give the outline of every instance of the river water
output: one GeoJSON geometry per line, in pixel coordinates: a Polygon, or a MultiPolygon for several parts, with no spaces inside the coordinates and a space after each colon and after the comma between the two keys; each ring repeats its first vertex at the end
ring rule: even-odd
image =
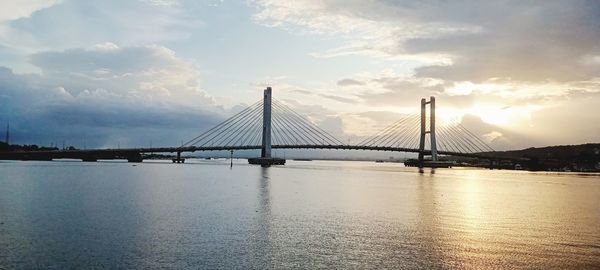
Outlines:
{"type": "Polygon", "coordinates": [[[378,268],[464,269],[499,268],[600,268],[600,174],[542,173],[473,169],[440,169],[419,173],[417,169],[389,163],[324,161],[290,161],[283,167],[260,168],[238,160],[231,169],[228,161],[190,160],[185,165],[154,161],[137,164],[122,162],[0,162],[0,269],[39,268],[51,269],[90,268],[132,269],[149,268],[195,269],[200,268],[378,268]]]}

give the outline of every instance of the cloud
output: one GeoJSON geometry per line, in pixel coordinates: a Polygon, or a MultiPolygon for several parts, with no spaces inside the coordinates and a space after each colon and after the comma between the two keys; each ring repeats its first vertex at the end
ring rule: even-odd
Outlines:
{"type": "Polygon", "coordinates": [[[2,3],[2,9],[0,9],[0,24],[4,21],[9,21],[25,17],[28,17],[35,12],[52,6],[56,4],[61,2],[61,0],[4,0],[2,3]]]}
{"type": "Polygon", "coordinates": [[[313,92],[301,89],[296,89],[292,90],[289,90],[290,93],[298,93],[304,95],[313,95],[313,92]]]}
{"type": "Polygon", "coordinates": [[[254,17],[255,21],[264,25],[283,28],[293,32],[308,34],[337,35],[347,42],[343,45],[325,52],[314,53],[313,56],[324,57],[330,57],[350,55],[365,55],[393,59],[407,59],[438,63],[448,61],[444,59],[434,59],[441,55],[437,54],[429,55],[406,54],[402,49],[401,43],[411,39],[458,33],[478,31],[479,27],[475,27],[456,21],[443,23],[439,22],[422,22],[417,8],[430,8],[428,4],[416,4],[411,1],[332,1],[310,0],[291,1],[269,0],[252,1],[260,9],[254,17]]]}
{"type": "Polygon", "coordinates": [[[198,103],[198,108],[178,106],[176,102],[149,102],[146,98],[121,94],[100,89],[90,91],[86,90],[78,94],[72,94],[61,87],[49,87],[50,83],[45,81],[44,77],[36,75],[15,75],[8,68],[0,68],[0,122],[10,121],[13,143],[34,143],[47,145],[64,141],[69,145],[93,147],[115,147],[119,142],[122,147],[144,146],[151,141],[155,142],[154,146],[161,145],[178,145],[180,140],[184,140],[194,136],[223,119],[229,112],[210,105],[198,103]]]}
{"type": "Polygon", "coordinates": [[[15,142],[25,143],[42,142],[46,140],[65,140],[76,143],[79,148],[85,139],[88,146],[114,146],[117,140],[124,146],[133,146],[142,142],[154,141],[156,146],[159,142],[169,145],[178,145],[180,140],[189,139],[229,115],[230,111],[220,107],[200,87],[199,76],[190,64],[177,57],[173,51],[161,46],[122,47],[109,43],[91,47],[38,53],[31,56],[31,62],[41,70],[40,74],[17,75],[7,68],[0,68],[0,118],[6,121],[11,120],[15,142]]]}
{"type": "Polygon", "coordinates": [[[351,79],[346,79],[348,78],[340,80],[337,82],[337,86],[349,86],[364,85],[364,82],[359,81],[351,79]]]}
{"type": "Polygon", "coordinates": [[[343,118],[339,114],[339,113],[331,110],[322,105],[310,104],[306,104],[294,99],[282,99],[281,101],[287,106],[307,120],[328,132],[339,140],[344,140],[347,135],[345,129],[343,118]]]}
{"type": "Polygon", "coordinates": [[[319,96],[336,101],[342,103],[352,104],[356,104],[357,100],[353,99],[354,98],[349,98],[336,95],[324,94],[319,94],[319,96]]]}
{"type": "MultiPolygon", "coordinates": [[[[192,30],[204,27],[204,23],[196,17],[188,13],[174,1],[127,1],[108,0],[104,1],[67,1],[50,5],[59,1],[41,1],[37,12],[28,14],[28,17],[20,17],[0,24],[4,31],[0,31],[0,44],[8,48],[19,51],[23,56],[40,51],[87,47],[91,44],[97,44],[109,41],[128,46],[144,44],[154,44],[166,41],[187,39],[191,34],[192,30]]],[[[13,11],[9,8],[7,12],[13,11]]]]}
{"type": "MultiPolygon", "coordinates": [[[[535,145],[535,146],[544,145],[542,142],[536,141],[535,137],[525,135],[522,133],[516,131],[508,130],[502,127],[485,122],[480,116],[466,114],[457,121],[460,124],[484,142],[494,150],[521,149],[535,145]]],[[[465,133],[465,137],[468,137],[465,133]]]]}
{"type": "Polygon", "coordinates": [[[600,107],[600,92],[593,92],[575,91],[560,102],[556,102],[540,110],[533,112],[531,118],[532,125],[523,130],[524,133],[531,134],[546,143],[561,144],[574,144],[574,142],[588,143],[600,141],[600,112],[598,111],[600,107]]]}
{"type": "Polygon", "coordinates": [[[559,81],[587,80],[600,76],[600,65],[595,60],[600,54],[600,19],[600,4],[595,1],[545,1],[541,3],[518,1],[435,1],[331,1],[307,0],[290,2],[286,1],[266,0],[255,2],[260,11],[254,16],[258,22],[275,27],[283,27],[295,32],[298,27],[314,34],[338,35],[347,43],[324,54],[330,56],[356,54],[365,54],[392,59],[408,59],[421,62],[421,67],[415,71],[417,76],[448,80],[481,82],[494,78],[501,78],[521,81],[538,82],[550,80],[559,81]]]}
{"type": "Polygon", "coordinates": [[[357,99],[353,107],[356,113],[342,115],[347,133],[366,135],[364,129],[377,130],[386,126],[395,118],[399,119],[401,114],[419,114],[419,99],[435,96],[437,101],[438,121],[442,123],[450,121],[462,121],[477,133],[480,138],[493,138],[488,141],[497,149],[510,149],[553,144],[558,142],[565,143],[571,138],[571,143],[581,143],[593,141],[593,135],[598,127],[596,119],[591,116],[600,114],[599,106],[588,104],[599,101],[600,85],[598,80],[579,82],[553,83],[521,83],[498,81],[491,81],[486,83],[454,82],[397,74],[388,70],[378,73],[363,73],[345,78],[360,82],[360,86],[345,86],[338,90],[352,93],[357,99]],[[579,120],[569,121],[553,114],[559,113],[563,115],[578,114],[573,112],[587,107],[586,113],[581,113],[581,117],[572,119],[587,119],[584,126],[579,120]],[[539,117],[543,112],[549,112],[554,117],[539,117]],[[567,128],[566,125],[578,126],[576,128],[567,128]],[[377,108],[377,110],[365,110],[365,108],[377,108]],[[550,119],[561,119],[559,123],[550,119]]]}
{"type": "Polygon", "coordinates": [[[45,84],[49,86],[61,86],[74,95],[78,95],[86,91],[87,95],[95,93],[100,96],[115,95],[124,98],[134,98],[156,103],[172,102],[192,107],[196,104],[211,104],[215,102],[200,87],[199,76],[194,68],[188,63],[177,57],[174,52],[165,47],[155,45],[149,46],[121,47],[111,43],[103,43],[87,49],[82,48],[38,53],[31,56],[31,63],[40,69],[45,84]]]}
{"type": "Polygon", "coordinates": [[[362,112],[355,114],[358,116],[365,117],[370,119],[385,126],[402,118],[405,115],[397,113],[386,111],[365,111],[367,112],[362,112]]]}
{"type": "Polygon", "coordinates": [[[443,93],[443,82],[435,80],[419,78],[397,74],[392,71],[383,71],[375,74],[366,73],[358,75],[352,79],[344,79],[353,81],[354,84],[342,86],[345,88],[353,87],[353,95],[369,107],[414,107],[422,98],[443,93]]]}
{"type": "Polygon", "coordinates": [[[6,0],[2,2],[2,6],[0,9],[0,61],[6,62],[11,61],[15,61],[24,44],[14,41],[18,39],[19,41],[30,40],[34,37],[25,37],[16,32],[11,26],[11,23],[16,20],[30,17],[34,13],[53,6],[61,2],[61,0],[6,0]]]}
{"type": "Polygon", "coordinates": [[[152,5],[161,6],[171,6],[178,5],[181,3],[177,0],[146,0],[144,1],[152,5]]]}

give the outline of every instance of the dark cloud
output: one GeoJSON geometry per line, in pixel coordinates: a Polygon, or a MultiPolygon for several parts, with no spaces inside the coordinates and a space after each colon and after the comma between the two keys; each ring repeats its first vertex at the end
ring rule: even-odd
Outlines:
{"type": "Polygon", "coordinates": [[[478,27],[481,29],[472,33],[461,33],[433,36],[435,37],[409,39],[402,47],[404,51],[412,54],[427,53],[438,53],[449,54],[453,59],[452,65],[422,67],[416,70],[416,76],[438,78],[447,80],[480,82],[493,78],[508,78],[513,80],[533,82],[554,81],[574,81],[587,80],[600,76],[600,62],[593,62],[592,57],[600,55],[600,3],[596,1],[546,1],[539,3],[520,1],[487,1],[466,4],[460,1],[443,3],[439,2],[428,6],[434,10],[425,12],[436,16],[425,16],[426,20],[446,22],[458,22],[478,27]],[[456,10],[455,7],[463,7],[463,10],[456,10]],[[448,8],[442,13],[440,8],[448,8]]]}
{"type": "Polygon", "coordinates": [[[503,0],[495,1],[444,1],[436,0],[416,1],[404,0],[354,1],[308,1],[291,4],[273,1],[257,1],[262,11],[257,17],[264,21],[275,21],[279,25],[294,24],[313,29],[319,32],[353,32],[359,34],[346,36],[348,44],[332,51],[343,52],[339,54],[368,53],[375,55],[392,57],[423,57],[438,63],[444,55],[453,61],[444,65],[433,65],[429,64],[416,70],[416,75],[454,81],[469,81],[478,82],[493,78],[508,78],[513,80],[533,82],[586,80],[600,76],[600,62],[597,58],[600,54],[600,2],[591,0],[562,1],[558,0],[536,1],[503,0]]]}
{"type": "Polygon", "coordinates": [[[340,80],[337,83],[338,86],[350,86],[363,85],[366,83],[364,82],[352,79],[346,79],[348,78],[340,80]]]}
{"type": "Polygon", "coordinates": [[[103,43],[87,49],[80,48],[58,51],[43,52],[30,55],[31,63],[37,66],[41,71],[42,83],[48,88],[61,87],[73,95],[78,95],[86,91],[91,92],[99,90],[108,95],[133,96],[155,100],[176,100],[181,103],[191,100],[209,104],[213,102],[199,86],[199,79],[191,65],[177,57],[173,51],[161,46],[146,46],[120,47],[111,43],[103,43]]]}
{"type": "Polygon", "coordinates": [[[79,48],[62,51],[56,51],[42,52],[31,55],[31,62],[38,67],[47,72],[52,73],[71,73],[94,74],[101,78],[117,74],[122,74],[138,72],[141,70],[170,67],[177,67],[181,63],[175,58],[171,57],[172,52],[164,47],[151,46],[143,47],[129,47],[119,48],[117,45],[110,43],[96,45],[94,48],[88,49],[79,48]]]}
{"type": "Polygon", "coordinates": [[[319,96],[333,100],[334,100],[338,102],[350,104],[356,104],[357,100],[350,98],[343,97],[341,96],[325,94],[320,94],[319,96]]]}
{"type": "Polygon", "coordinates": [[[174,52],[162,46],[144,46],[120,47],[110,42],[91,47],[38,53],[31,55],[31,62],[41,70],[41,75],[16,75],[6,68],[0,70],[0,77],[6,89],[2,89],[3,102],[7,102],[12,106],[3,115],[13,123],[15,141],[35,143],[53,140],[82,141],[84,137],[88,146],[114,145],[117,140],[124,146],[154,141],[155,145],[178,145],[180,140],[192,138],[230,113],[222,109],[200,88],[197,75],[190,65],[176,56],[174,52]]]}
{"type": "Polygon", "coordinates": [[[292,93],[297,93],[305,95],[313,95],[313,93],[309,91],[300,89],[296,89],[288,91],[292,93]]]}
{"type": "Polygon", "coordinates": [[[318,96],[333,100],[338,102],[352,104],[356,104],[358,100],[351,98],[349,98],[337,95],[327,94],[316,93],[306,90],[299,89],[295,89],[293,90],[289,90],[290,93],[296,93],[309,96],[313,96],[318,95],[318,96]]]}
{"type": "Polygon", "coordinates": [[[375,76],[369,80],[368,88],[364,91],[356,95],[368,105],[375,106],[417,106],[421,98],[423,98],[440,94],[443,89],[441,85],[427,85],[425,82],[400,76],[386,75],[381,76],[375,76]]]}

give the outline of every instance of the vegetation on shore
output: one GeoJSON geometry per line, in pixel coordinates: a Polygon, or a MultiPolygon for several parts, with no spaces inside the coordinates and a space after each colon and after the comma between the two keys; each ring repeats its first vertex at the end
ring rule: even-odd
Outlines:
{"type": "Polygon", "coordinates": [[[520,150],[504,151],[498,151],[493,153],[494,156],[513,158],[521,158],[529,161],[521,165],[526,165],[528,169],[534,170],[569,171],[600,171],[600,143],[587,143],[589,144],[552,146],[535,148],[534,147],[520,150]]]}

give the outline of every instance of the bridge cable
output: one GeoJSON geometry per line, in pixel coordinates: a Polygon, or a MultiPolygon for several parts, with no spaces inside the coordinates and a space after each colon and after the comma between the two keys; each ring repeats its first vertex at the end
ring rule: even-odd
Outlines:
{"type": "Polygon", "coordinates": [[[478,147],[475,145],[473,145],[473,142],[472,142],[467,138],[461,135],[461,130],[457,128],[457,124],[450,126],[450,129],[453,129],[458,135],[459,133],[458,137],[467,147],[468,150],[469,148],[469,153],[473,153],[476,152],[478,147]]]}
{"type": "MultiPolygon", "coordinates": [[[[296,123],[294,121],[290,120],[286,117],[284,113],[278,112],[275,114],[277,120],[280,121],[283,126],[287,129],[292,138],[293,136],[292,143],[293,146],[294,142],[299,145],[300,143],[307,144],[313,143],[318,144],[318,140],[315,141],[311,139],[308,133],[303,133],[300,126],[296,123]]],[[[279,108],[276,104],[276,109],[280,109],[279,108]]]]}
{"type": "Polygon", "coordinates": [[[455,143],[461,150],[461,153],[470,153],[469,146],[462,139],[460,133],[456,131],[453,127],[453,125],[448,125],[447,128],[448,134],[450,138],[450,141],[455,143]]]}
{"type": "Polygon", "coordinates": [[[392,129],[406,121],[412,117],[412,115],[406,115],[406,116],[397,121],[390,125],[389,125],[382,130],[375,134],[369,137],[362,141],[359,145],[372,145],[376,143],[381,136],[384,136],[392,129]]]}
{"type": "MultiPolygon", "coordinates": [[[[281,107],[286,110],[292,113],[292,116],[294,116],[299,120],[305,123],[305,125],[309,128],[315,131],[316,133],[329,138],[330,144],[329,142],[330,146],[332,141],[335,144],[343,145],[344,143],[339,140],[323,129],[307,120],[302,116],[296,112],[285,105],[284,104],[280,104],[281,107]]],[[[275,99],[276,103],[280,103],[280,102],[276,100],[275,99]]]]}
{"type": "Polygon", "coordinates": [[[281,132],[281,136],[285,139],[283,144],[286,145],[293,145],[295,141],[297,145],[300,140],[293,131],[282,118],[278,113],[274,113],[276,114],[273,114],[274,118],[275,121],[272,123],[280,126],[281,132]]]}
{"type": "Polygon", "coordinates": [[[396,124],[389,129],[385,133],[380,135],[373,140],[372,139],[368,146],[378,146],[382,145],[385,146],[385,144],[389,139],[389,137],[393,137],[396,133],[394,132],[402,128],[404,123],[411,120],[411,116],[409,115],[410,116],[406,117],[396,124]]]}
{"type": "Polygon", "coordinates": [[[287,120],[288,123],[296,127],[296,130],[299,131],[303,130],[307,133],[303,135],[310,135],[308,139],[315,145],[319,145],[320,140],[321,141],[330,143],[328,138],[323,135],[318,133],[315,129],[311,128],[309,123],[307,123],[301,118],[296,117],[287,110],[281,105],[278,102],[276,105],[279,109],[283,111],[282,116],[283,119],[287,120]],[[316,135],[318,137],[313,137],[316,135]]]}
{"type": "Polygon", "coordinates": [[[231,141],[235,140],[240,135],[239,131],[243,129],[250,121],[246,120],[252,120],[260,111],[260,106],[242,118],[238,122],[242,123],[239,125],[233,125],[227,129],[219,133],[219,137],[215,140],[210,143],[214,146],[230,146],[231,141]]]}
{"type": "Polygon", "coordinates": [[[307,144],[311,144],[307,142],[310,140],[312,141],[311,139],[306,137],[308,135],[301,133],[299,129],[284,116],[279,113],[278,112],[275,116],[278,122],[282,122],[280,123],[284,128],[284,129],[288,131],[288,137],[293,137],[289,139],[291,139],[291,143],[289,145],[298,144],[302,143],[307,144]]]}
{"type": "Polygon", "coordinates": [[[246,116],[250,111],[255,109],[254,105],[253,107],[248,107],[247,110],[244,110],[237,115],[233,117],[232,117],[218,125],[212,129],[204,133],[197,137],[192,141],[188,142],[188,146],[191,142],[192,145],[196,145],[201,142],[205,139],[213,135],[221,132],[227,129],[236,121],[246,116]]]}
{"type": "Polygon", "coordinates": [[[241,115],[252,109],[252,107],[258,104],[263,102],[259,101],[249,106],[241,111],[237,113],[233,116],[227,119],[213,127],[194,138],[188,141],[184,144],[182,146],[194,145],[196,143],[191,143],[203,137],[212,132],[213,130],[221,128],[224,125],[235,119],[241,115]]]}
{"type": "Polygon", "coordinates": [[[440,151],[457,152],[459,152],[452,142],[451,142],[449,138],[447,138],[445,128],[445,124],[441,124],[443,125],[439,125],[437,129],[436,136],[440,138],[440,141],[443,141],[443,147],[441,144],[441,148],[439,148],[440,151]]]}
{"type": "Polygon", "coordinates": [[[418,118],[414,118],[412,122],[411,121],[409,127],[405,130],[401,137],[399,136],[397,140],[393,142],[394,145],[398,145],[399,147],[403,147],[410,148],[410,144],[409,146],[408,143],[412,138],[418,137],[418,135],[417,134],[421,126],[417,125],[420,122],[418,118]]]}
{"type": "MultiPolygon", "coordinates": [[[[311,139],[307,132],[306,134],[301,131],[302,128],[298,124],[291,120],[286,117],[285,112],[281,112],[281,109],[278,104],[274,104],[277,112],[275,113],[277,121],[281,121],[281,123],[285,128],[289,132],[287,132],[292,138],[292,142],[290,145],[296,144],[300,144],[301,142],[305,144],[310,144],[309,140],[316,144],[314,140],[311,139]]],[[[318,140],[315,141],[318,142],[318,140]]]]}
{"type": "MultiPolygon", "coordinates": [[[[415,126],[412,131],[414,132],[415,136],[414,136],[409,140],[407,142],[407,148],[411,148],[417,150],[419,150],[420,138],[420,125],[415,125],[415,126]]],[[[416,123],[420,123],[420,119],[419,121],[416,123]]]]}
{"type": "Polygon", "coordinates": [[[414,121],[413,127],[410,131],[410,133],[407,137],[407,139],[402,141],[401,144],[406,144],[406,148],[418,149],[418,143],[420,139],[420,117],[417,117],[415,123],[414,121]],[[415,144],[413,147],[412,140],[416,141],[413,143],[415,144]]]}
{"type": "Polygon", "coordinates": [[[439,127],[439,131],[441,131],[435,135],[438,136],[439,136],[441,140],[442,141],[443,141],[445,146],[444,149],[450,152],[460,152],[454,143],[446,135],[446,127],[442,125],[439,127]]]}
{"type": "MultiPolygon", "coordinates": [[[[382,144],[387,145],[389,142],[390,146],[391,146],[395,145],[395,141],[396,143],[400,138],[405,137],[407,137],[409,130],[412,127],[414,127],[414,125],[408,125],[410,122],[406,122],[402,130],[400,130],[400,132],[394,134],[394,136],[389,139],[384,140],[382,143],[382,144]]],[[[413,120],[412,122],[414,122],[415,118],[409,120],[413,120]]]]}
{"type": "Polygon", "coordinates": [[[256,111],[247,119],[251,120],[244,123],[234,131],[231,133],[236,135],[228,141],[225,145],[230,145],[235,139],[235,143],[230,146],[235,146],[239,140],[241,140],[248,132],[250,130],[249,127],[253,125],[257,120],[257,118],[260,114],[261,110],[260,109],[256,111]],[[239,134],[239,137],[235,137],[238,136],[239,134]]]}
{"type": "MultiPolygon", "coordinates": [[[[212,136],[206,136],[211,138],[209,138],[209,139],[200,145],[201,147],[207,145],[211,142],[210,146],[214,146],[214,142],[212,140],[223,133],[227,130],[234,126],[243,119],[247,118],[249,113],[247,111],[242,117],[238,117],[238,118],[231,122],[224,128],[219,129],[219,132],[213,132],[212,136]]],[[[258,110],[261,106],[256,106],[258,107],[252,109],[252,111],[258,110]]],[[[196,144],[200,143],[200,141],[198,141],[194,144],[196,144]]]]}
{"type": "Polygon", "coordinates": [[[238,135],[237,131],[241,128],[242,125],[238,125],[238,123],[247,123],[246,120],[251,119],[253,115],[260,111],[260,106],[258,106],[246,114],[242,117],[233,122],[226,128],[217,133],[210,139],[201,145],[220,146],[229,146],[224,142],[233,136],[234,137],[238,135]],[[222,143],[226,144],[218,145],[222,143]]]}
{"type": "MultiPolygon", "coordinates": [[[[471,149],[473,154],[473,152],[475,152],[480,151],[478,152],[482,152],[484,151],[467,136],[461,136],[461,138],[474,148],[471,149]]],[[[465,133],[457,126],[461,123],[456,122],[458,123],[455,126],[454,124],[454,129],[457,130],[458,133],[465,133]]]]}
{"type": "MultiPolygon", "coordinates": [[[[314,124],[305,119],[294,111],[288,108],[284,105],[279,104],[279,102],[276,102],[276,106],[280,106],[278,107],[288,112],[287,116],[297,120],[301,126],[306,132],[310,134],[316,135],[322,139],[323,139],[323,143],[326,143],[330,145],[334,142],[334,144],[343,144],[338,140],[334,137],[314,124]]],[[[318,143],[314,144],[318,146],[318,143]]],[[[297,121],[292,121],[295,122],[297,121]]]]}
{"type": "Polygon", "coordinates": [[[289,133],[294,139],[298,145],[301,143],[308,145],[313,144],[318,146],[320,139],[317,138],[316,140],[310,136],[309,136],[312,132],[308,129],[299,123],[293,120],[295,119],[290,119],[291,116],[282,109],[279,104],[275,104],[276,108],[281,112],[277,114],[279,119],[283,122],[281,123],[286,126],[290,132],[289,133]]]}
{"type": "Polygon", "coordinates": [[[474,135],[474,134],[460,123],[458,125],[465,131],[473,137],[488,150],[492,150],[490,151],[495,152],[495,150],[486,143],[482,141],[479,137],[479,136],[474,135]]]}
{"type": "MultiPolygon", "coordinates": [[[[326,138],[315,133],[308,129],[304,123],[300,123],[296,121],[294,121],[291,115],[283,115],[282,118],[287,120],[294,129],[295,127],[297,133],[299,136],[303,136],[306,140],[307,141],[298,141],[297,143],[303,142],[301,143],[303,144],[310,145],[311,143],[314,145],[325,144],[327,140],[326,138]]],[[[296,133],[291,133],[294,134],[296,133]]]]}
{"type": "MultiPolygon", "coordinates": [[[[255,115],[253,120],[254,120],[251,125],[249,125],[240,138],[234,142],[234,144],[245,145],[254,146],[254,144],[252,144],[252,139],[255,132],[259,132],[257,130],[257,126],[260,126],[262,122],[259,118],[258,120],[258,115],[256,117],[255,115]]],[[[259,115],[260,113],[260,109],[258,113],[259,115]]]]}
{"type": "Polygon", "coordinates": [[[456,136],[452,130],[448,127],[446,127],[445,132],[446,130],[445,136],[447,136],[447,141],[455,146],[459,153],[468,153],[468,152],[467,148],[466,150],[464,144],[459,141],[461,140],[456,140],[456,136]]]}
{"type": "Polygon", "coordinates": [[[445,128],[444,126],[440,126],[440,132],[435,136],[439,135],[440,138],[444,145],[442,149],[451,152],[459,152],[458,148],[454,144],[446,135],[445,132],[445,128]]]}
{"type": "Polygon", "coordinates": [[[396,125],[400,122],[404,121],[406,118],[410,117],[410,115],[406,117],[404,117],[402,118],[385,127],[385,128],[370,136],[359,142],[357,145],[366,145],[376,138],[380,136],[389,129],[390,129],[396,125]]]}

